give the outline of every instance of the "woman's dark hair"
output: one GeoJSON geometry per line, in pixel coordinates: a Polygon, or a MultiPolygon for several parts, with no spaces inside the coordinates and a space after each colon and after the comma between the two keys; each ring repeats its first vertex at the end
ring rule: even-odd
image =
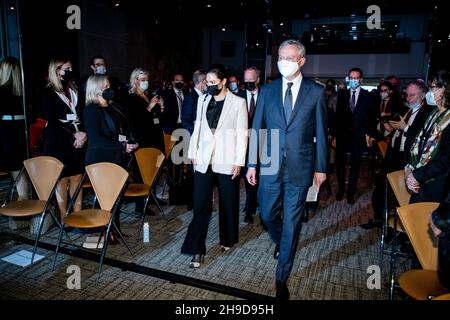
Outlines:
{"type": "Polygon", "coordinates": [[[212,73],[216,75],[216,77],[222,81],[224,80],[222,79],[227,79],[228,77],[228,73],[224,65],[220,64],[215,64],[211,66],[210,66],[206,73],[212,73]]]}
{"type": "Polygon", "coordinates": [[[444,95],[444,103],[447,108],[450,108],[450,72],[446,70],[440,70],[442,71],[438,71],[432,79],[434,79],[431,81],[435,82],[435,85],[441,88],[445,88],[444,95]]]}

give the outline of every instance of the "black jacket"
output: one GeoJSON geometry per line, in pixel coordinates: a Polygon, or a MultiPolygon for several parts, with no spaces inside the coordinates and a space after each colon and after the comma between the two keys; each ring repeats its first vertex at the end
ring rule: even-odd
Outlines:
{"type": "Polygon", "coordinates": [[[88,143],[85,162],[87,165],[100,162],[111,162],[119,165],[124,166],[125,156],[125,142],[119,142],[119,135],[123,135],[128,139],[130,135],[125,114],[117,105],[111,105],[107,107],[103,107],[95,104],[90,104],[85,108],[84,115],[86,129],[88,136],[88,143]]]}
{"type": "Polygon", "coordinates": [[[334,117],[334,123],[332,126],[331,135],[336,138],[337,148],[347,148],[347,146],[351,146],[351,150],[362,153],[366,145],[366,140],[365,135],[375,136],[375,125],[373,117],[373,100],[372,95],[367,91],[361,88],[354,113],[352,113],[350,106],[350,90],[340,90],[338,93],[338,97],[335,116],[334,117]]]}

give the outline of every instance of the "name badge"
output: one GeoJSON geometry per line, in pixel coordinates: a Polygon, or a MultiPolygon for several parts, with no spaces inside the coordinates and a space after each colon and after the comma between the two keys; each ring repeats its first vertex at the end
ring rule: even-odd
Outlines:
{"type": "Polygon", "coordinates": [[[119,135],[119,142],[126,142],[127,141],[127,137],[123,135],[119,135]]]}
{"type": "Polygon", "coordinates": [[[154,118],[153,121],[155,125],[156,125],[160,124],[160,122],[159,118],[154,118]]]}
{"type": "Polygon", "coordinates": [[[76,115],[74,114],[67,114],[66,116],[66,120],[69,121],[76,121],[77,119],[76,115]]]}

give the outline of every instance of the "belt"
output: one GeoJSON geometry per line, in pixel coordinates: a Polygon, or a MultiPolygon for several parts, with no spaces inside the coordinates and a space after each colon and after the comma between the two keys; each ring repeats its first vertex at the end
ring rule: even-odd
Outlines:
{"type": "Polygon", "coordinates": [[[1,120],[6,121],[20,120],[24,120],[25,119],[24,115],[3,115],[1,118],[1,120]]]}

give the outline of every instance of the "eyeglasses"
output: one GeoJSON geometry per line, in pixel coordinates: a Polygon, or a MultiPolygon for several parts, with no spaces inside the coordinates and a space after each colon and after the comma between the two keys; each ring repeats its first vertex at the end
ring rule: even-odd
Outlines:
{"type": "Polygon", "coordinates": [[[291,57],[285,57],[279,56],[278,59],[278,61],[287,60],[285,61],[293,62],[297,62],[300,60],[295,57],[289,56],[291,57]]]}

